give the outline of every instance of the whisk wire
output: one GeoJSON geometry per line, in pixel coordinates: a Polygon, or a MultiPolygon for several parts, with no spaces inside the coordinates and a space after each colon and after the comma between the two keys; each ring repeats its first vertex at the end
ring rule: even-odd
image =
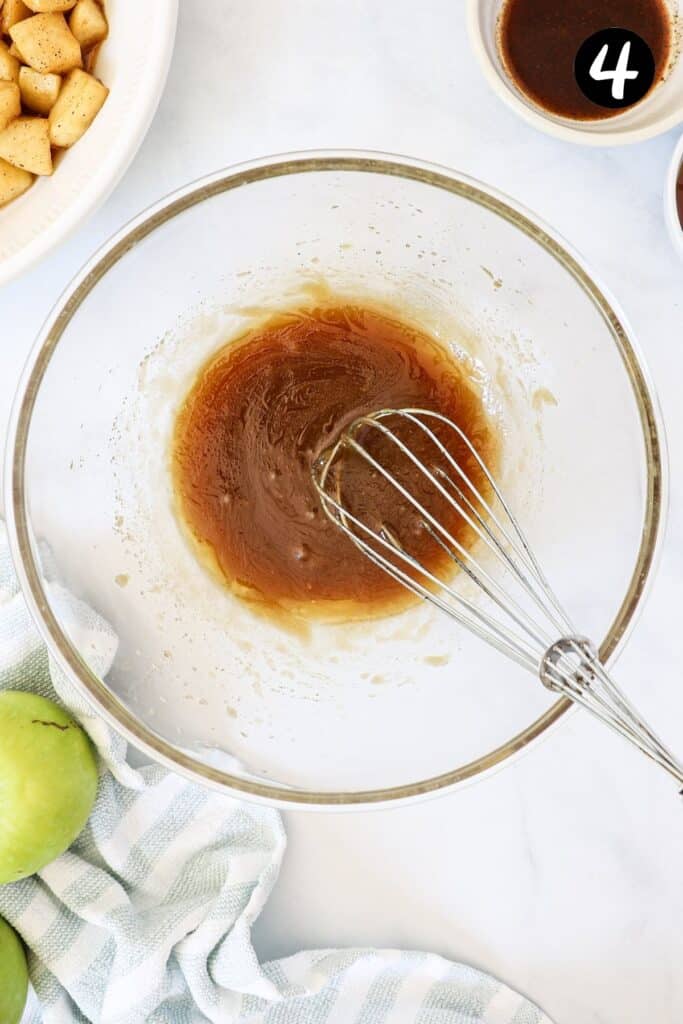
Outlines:
{"type": "MultiPolygon", "coordinates": [[[[380,430],[410,461],[454,508],[491,552],[516,579],[526,593],[557,630],[573,632],[565,612],[557,604],[511,512],[504,506],[522,544],[522,552],[509,535],[488,501],[474,486],[465,472],[434,432],[418,419],[413,410],[403,410],[402,415],[421,429],[470,489],[488,517],[497,527],[503,539],[498,538],[488,524],[477,525],[457,501],[447,492],[421,460],[416,457],[409,447],[378,419],[363,417],[356,421],[357,426],[372,426],[380,430]],[[532,580],[528,579],[505,548],[504,543],[508,544],[525,565],[542,589],[541,595],[536,591],[532,580]],[[556,618],[548,608],[548,596],[553,607],[558,613],[556,618]]],[[[413,504],[424,517],[426,511],[363,447],[352,439],[351,443],[357,453],[363,456],[413,504]]],[[[454,423],[439,417],[463,438],[479,463],[495,493],[500,494],[495,481],[469,441],[454,423]]],[[[501,593],[501,589],[486,571],[462,545],[456,544],[458,549],[468,561],[474,563],[479,573],[486,578],[491,587],[501,593]]],[[[429,521],[445,534],[441,525],[430,514],[429,521]]],[[[543,629],[543,639],[550,644],[552,636],[543,629]]],[[[509,593],[504,595],[504,601],[509,603],[514,600],[509,593]]],[[[456,484],[447,474],[443,473],[455,489],[456,484]]],[[[528,618],[526,629],[532,630],[533,626],[528,618]]]]}
{"type": "Polygon", "coordinates": [[[331,507],[340,517],[334,519],[346,535],[374,562],[414,593],[438,607],[455,618],[483,640],[494,645],[528,669],[535,665],[533,650],[511,640],[509,631],[492,617],[462,596],[410,556],[393,540],[389,540],[386,535],[373,533],[374,531],[317,486],[325,508],[329,511],[331,507]],[[402,570],[350,529],[346,521],[350,522],[364,533],[372,536],[375,541],[432,583],[438,589],[432,590],[402,570]],[[455,606],[450,605],[439,596],[438,590],[442,590],[455,602],[455,606]],[[488,627],[489,634],[482,626],[488,627]]]}
{"type": "MultiPolygon", "coordinates": [[[[478,571],[480,577],[488,587],[487,593],[497,594],[496,603],[512,617],[512,607],[521,615],[525,614],[516,602],[507,595],[508,609],[505,605],[505,593],[498,582],[494,580],[488,571],[478,564],[472,555],[451,533],[447,528],[419,503],[409,491],[351,436],[348,443],[351,449],[360,455],[398,491],[431,527],[439,533],[459,556],[469,564],[473,564],[478,571]]],[[[543,631],[537,632],[528,618],[525,624],[522,620],[518,620],[526,631],[538,642],[547,646],[551,641],[551,636],[543,631]]],[[[447,494],[429,471],[417,461],[415,464],[449,501],[459,513],[461,508],[447,494]]],[[[391,433],[381,426],[383,433],[397,443],[402,450],[405,446],[391,433]]],[[[406,449],[412,462],[415,456],[406,449]]],[[[458,564],[463,565],[459,559],[458,564]]]]}
{"type": "Polygon", "coordinates": [[[366,556],[402,586],[456,620],[478,637],[538,676],[546,687],[571,699],[639,749],[683,784],[683,767],[644,720],[607,673],[594,646],[577,633],[546,578],[514,514],[477,449],[455,423],[434,411],[409,408],[401,410],[384,409],[356,420],[314,466],[313,481],[325,513],[366,556]],[[347,450],[359,456],[409,504],[419,525],[470,583],[477,587],[494,607],[486,609],[456,589],[457,576],[444,578],[407,550],[405,541],[384,524],[375,529],[344,504],[339,474],[330,473],[347,450]],[[377,430],[472,531],[480,545],[468,550],[446,525],[377,457],[366,448],[361,428],[377,430]],[[483,494],[445,443],[425,421],[437,421],[454,431],[477,463],[490,490],[490,498],[483,494]],[[423,461],[385,421],[395,417],[413,424],[432,445],[443,464],[423,461]],[[485,552],[503,572],[501,580],[495,579],[481,557],[485,552]],[[330,480],[336,480],[336,494],[330,493],[330,480]]]}
{"type": "MultiPolygon", "coordinates": [[[[441,452],[482,505],[490,521],[495,524],[503,539],[510,547],[526,568],[532,573],[568,631],[573,634],[573,627],[551,588],[518,522],[492,474],[476,448],[458,425],[441,414],[427,410],[405,409],[400,412],[429,435],[441,452]],[[417,417],[419,415],[434,419],[450,428],[465,445],[479,466],[514,531],[516,540],[511,537],[491,505],[480,493],[439,438],[417,417]]],[[[386,415],[390,416],[393,411],[386,411],[386,415]]]]}
{"type": "Polygon", "coordinates": [[[679,782],[683,782],[683,769],[650,727],[641,717],[633,705],[619,689],[604,668],[593,645],[584,638],[568,637],[560,640],[547,652],[541,667],[541,679],[548,688],[569,697],[592,713],[617,733],[627,738],[645,754],[675,777],[679,782]],[[569,653],[580,660],[575,667],[562,667],[569,653]],[[559,651],[559,657],[554,657],[555,651],[559,651]]]}
{"type": "MultiPolygon", "coordinates": [[[[466,576],[474,583],[502,610],[526,633],[529,638],[539,643],[543,642],[543,637],[534,631],[524,619],[524,612],[516,602],[511,601],[507,608],[500,598],[483,580],[479,579],[467,563],[460,558],[456,552],[449,548],[441,538],[428,528],[430,534],[435,542],[466,576]]],[[[550,639],[546,636],[546,642],[550,639]]]]}

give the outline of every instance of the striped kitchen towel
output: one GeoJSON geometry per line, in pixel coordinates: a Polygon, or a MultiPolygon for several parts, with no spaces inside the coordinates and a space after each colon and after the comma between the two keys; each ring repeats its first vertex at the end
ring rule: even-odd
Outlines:
{"type": "MultiPolygon", "coordinates": [[[[285,847],[284,829],[276,811],[253,807],[193,785],[158,767],[130,768],[124,743],[97,717],[50,660],[31,623],[13,573],[3,526],[0,522],[0,688],[30,689],[66,704],[91,735],[101,756],[102,774],[96,803],[88,825],[69,851],[32,878],[0,887],[0,912],[19,932],[29,948],[29,966],[34,990],[23,1024],[410,1024],[551,1024],[545,1016],[525,999],[476,970],[428,954],[369,950],[307,952],[261,966],[251,943],[250,931],[275,882],[285,847]]],[[[80,652],[96,671],[105,675],[116,653],[116,638],[108,624],[54,581],[47,552],[43,558],[47,589],[80,652]]]]}

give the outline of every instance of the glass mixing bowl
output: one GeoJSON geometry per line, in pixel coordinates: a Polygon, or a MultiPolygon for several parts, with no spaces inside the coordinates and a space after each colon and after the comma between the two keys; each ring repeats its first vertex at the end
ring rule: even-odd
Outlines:
{"type": "Polygon", "coordinates": [[[41,333],[21,384],[10,430],[7,516],[22,588],[52,655],[104,718],[147,755],[194,779],[256,800],[323,807],[403,801],[483,777],[543,735],[567,711],[536,680],[424,604],[380,621],[287,629],[263,618],[217,583],[194,558],[173,515],[167,450],[174,414],[197,369],[217,347],[271,309],[333,296],[374,299],[418,320],[468,363],[503,431],[502,483],[556,590],[581,629],[600,643],[603,659],[613,659],[632,624],[652,571],[663,526],[665,475],[661,427],[651,384],[621,311],[579,258],[546,225],[496,191],[451,171],[385,155],[329,152],[272,158],[216,173],[169,196],[127,226],[97,253],[65,292],[41,333]],[[58,579],[111,622],[120,640],[108,677],[98,678],[41,579],[38,542],[49,545],[58,579]]]}

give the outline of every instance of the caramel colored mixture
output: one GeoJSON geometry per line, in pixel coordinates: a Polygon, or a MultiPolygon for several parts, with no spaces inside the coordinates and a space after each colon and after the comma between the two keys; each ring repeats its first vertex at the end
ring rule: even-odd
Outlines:
{"type": "MultiPolygon", "coordinates": [[[[438,411],[457,423],[489,464],[496,465],[497,438],[478,393],[467,376],[464,365],[422,330],[360,304],[321,308],[301,309],[279,315],[220,349],[200,371],[177,416],[172,449],[172,468],[179,513],[194,541],[227,584],[245,598],[305,615],[330,615],[335,607],[343,617],[373,617],[404,603],[407,592],[354,546],[326,516],[312,482],[312,465],[356,417],[384,408],[418,407],[438,411]]],[[[340,478],[344,503],[371,525],[388,527],[430,569],[443,569],[444,553],[418,522],[413,509],[358,456],[343,455],[340,478]]],[[[391,444],[373,433],[365,439],[371,451],[440,517],[463,544],[471,542],[466,524],[391,444]]],[[[462,442],[448,430],[449,449],[485,491],[482,472],[462,442]]],[[[418,454],[430,459],[435,455],[418,428],[403,424],[397,428],[418,454]]]]}
{"type": "Polygon", "coordinates": [[[581,91],[574,75],[574,59],[581,45],[591,36],[601,30],[614,27],[630,30],[643,38],[652,51],[655,61],[655,85],[663,78],[669,58],[672,38],[671,20],[665,0],[505,0],[500,18],[499,45],[506,68],[520,89],[541,107],[557,115],[578,120],[604,119],[623,113],[620,109],[597,107],[581,91]]]}

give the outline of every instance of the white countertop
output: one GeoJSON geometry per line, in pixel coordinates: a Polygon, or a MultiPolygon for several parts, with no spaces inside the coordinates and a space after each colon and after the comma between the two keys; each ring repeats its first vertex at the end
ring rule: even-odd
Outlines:
{"type": "MultiPolygon", "coordinates": [[[[380,149],[441,162],[498,187],[546,218],[584,254],[623,304],[651,367],[668,427],[673,482],[670,524],[661,569],[643,617],[619,664],[619,675],[666,737],[683,750],[683,694],[679,637],[683,578],[683,273],[665,234],[660,193],[677,132],[632,149],[590,150],[551,140],[521,123],[488,92],[468,48],[462,0],[251,0],[183,0],[177,47],[166,94],[146,142],[128,174],[104,208],[58,253],[0,293],[0,423],[5,421],[19,371],[43,317],[81,262],[119,225],[164,193],[214,168],[268,153],[325,146],[380,149]]],[[[683,1017],[683,807],[668,779],[583,715],[576,715],[542,744],[496,777],[451,796],[406,809],[343,815],[286,814],[290,843],[281,879],[256,931],[257,950],[264,959],[318,946],[394,946],[434,951],[490,970],[540,1003],[559,1024],[679,1024],[683,1017]]]]}

